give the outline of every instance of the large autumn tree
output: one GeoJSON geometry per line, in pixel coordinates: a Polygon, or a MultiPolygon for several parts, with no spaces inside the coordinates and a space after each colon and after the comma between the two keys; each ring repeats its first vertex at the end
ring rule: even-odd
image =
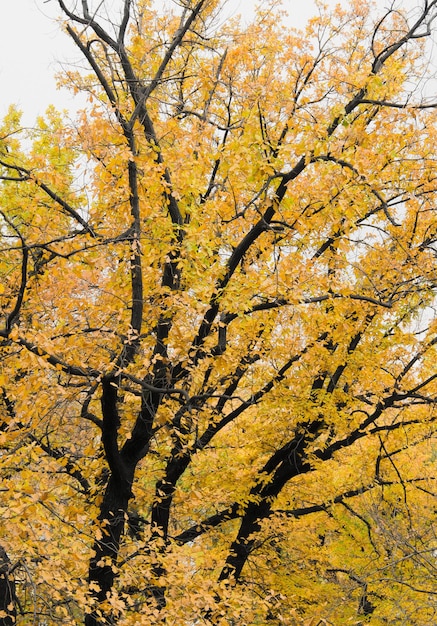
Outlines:
{"type": "Polygon", "coordinates": [[[265,0],[249,26],[228,17],[220,0],[180,0],[161,9],[149,0],[57,0],[64,30],[76,45],[81,61],[59,77],[63,84],[86,95],[88,104],[73,121],[51,108],[30,131],[21,127],[20,114],[12,107],[0,126],[0,294],[0,432],[2,591],[0,620],[5,624],[167,625],[344,624],[434,624],[437,618],[435,500],[437,358],[436,285],[437,199],[435,102],[430,47],[437,10],[437,0],[376,3],[360,0],[330,11],[321,5],[303,33],[293,29],[272,2],[265,0]]]}

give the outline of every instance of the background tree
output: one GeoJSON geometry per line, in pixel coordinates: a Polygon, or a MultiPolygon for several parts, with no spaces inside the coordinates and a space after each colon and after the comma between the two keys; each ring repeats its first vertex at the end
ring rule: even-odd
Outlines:
{"type": "Polygon", "coordinates": [[[303,33],[285,27],[274,3],[265,2],[249,27],[223,18],[221,1],[185,0],[162,12],[146,0],[115,3],[58,0],[66,31],[77,46],[87,67],[63,72],[61,82],[89,95],[89,104],[73,123],[51,108],[30,133],[21,128],[19,113],[12,107],[0,128],[2,321],[1,338],[1,540],[14,564],[21,558],[27,583],[17,584],[23,624],[39,618],[49,624],[201,624],[402,623],[428,624],[435,622],[435,440],[436,356],[435,288],[436,198],[434,101],[425,99],[430,54],[427,45],[437,13],[437,0],[419,0],[412,9],[393,2],[384,12],[363,0],[329,13],[322,7],[303,33]]]}

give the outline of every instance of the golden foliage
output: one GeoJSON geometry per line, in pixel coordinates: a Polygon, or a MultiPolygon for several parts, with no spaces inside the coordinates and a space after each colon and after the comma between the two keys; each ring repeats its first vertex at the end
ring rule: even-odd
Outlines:
{"type": "Polygon", "coordinates": [[[221,17],[224,3],[203,0],[181,3],[165,14],[146,1],[125,1],[122,15],[90,14],[85,1],[82,12],[59,0],[67,30],[90,67],[89,73],[67,71],[60,82],[89,96],[89,104],[73,123],[51,108],[29,133],[20,127],[20,114],[12,107],[0,127],[1,273],[0,394],[1,541],[14,564],[22,625],[39,615],[48,624],[265,624],[431,624],[435,622],[435,473],[436,323],[434,319],[436,272],[435,104],[420,98],[429,55],[424,41],[432,28],[437,2],[417,2],[417,16],[388,9],[385,14],[365,0],[329,12],[322,5],[303,33],[284,26],[283,15],[267,2],[248,26],[221,17]]]}

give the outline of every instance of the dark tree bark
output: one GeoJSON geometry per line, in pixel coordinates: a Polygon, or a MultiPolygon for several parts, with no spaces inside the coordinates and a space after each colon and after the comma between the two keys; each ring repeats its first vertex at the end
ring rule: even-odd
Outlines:
{"type": "Polygon", "coordinates": [[[13,626],[16,622],[16,599],[15,582],[11,570],[11,563],[3,547],[0,546],[0,626],[13,626]]]}
{"type": "MultiPolygon", "coordinates": [[[[106,488],[100,510],[98,521],[100,528],[100,535],[96,539],[93,547],[94,555],[90,561],[89,574],[89,581],[94,587],[95,598],[99,604],[104,602],[113,587],[115,576],[115,566],[119,550],[120,542],[124,529],[129,500],[132,495],[131,488],[135,465],[130,467],[123,460],[118,448],[117,439],[119,420],[117,408],[118,394],[117,380],[113,377],[107,377],[102,382],[102,396],[101,400],[103,417],[102,432],[102,441],[111,473],[106,488]]],[[[95,611],[85,617],[85,626],[96,626],[103,623],[110,624],[116,623],[116,617],[111,615],[106,616],[104,621],[95,611]]]]}

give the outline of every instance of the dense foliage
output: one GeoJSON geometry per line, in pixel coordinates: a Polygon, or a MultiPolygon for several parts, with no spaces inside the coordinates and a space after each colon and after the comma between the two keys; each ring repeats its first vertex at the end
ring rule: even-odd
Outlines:
{"type": "Polygon", "coordinates": [[[437,219],[436,128],[428,43],[437,13],[437,0],[372,5],[368,0],[353,0],[347,9],[320,10],[303,33],[289,27],[273,2],[265,1],[249,26],[227,17],[219,0],[181,0],[161,11],[149,0],[88,1],[57,0],[66,30],[81,52],[82,64],[63,72],[60,82],[88,96],[88,104],[74,121],[50,108],[31,131],[21,128],[19,111],[12,107],[0,126],[0,429],[1,515],[0,624],[172,625],[339,624],[433,624],[437,623],[435,497],[437,372],[435,307],[437,219]]]}

